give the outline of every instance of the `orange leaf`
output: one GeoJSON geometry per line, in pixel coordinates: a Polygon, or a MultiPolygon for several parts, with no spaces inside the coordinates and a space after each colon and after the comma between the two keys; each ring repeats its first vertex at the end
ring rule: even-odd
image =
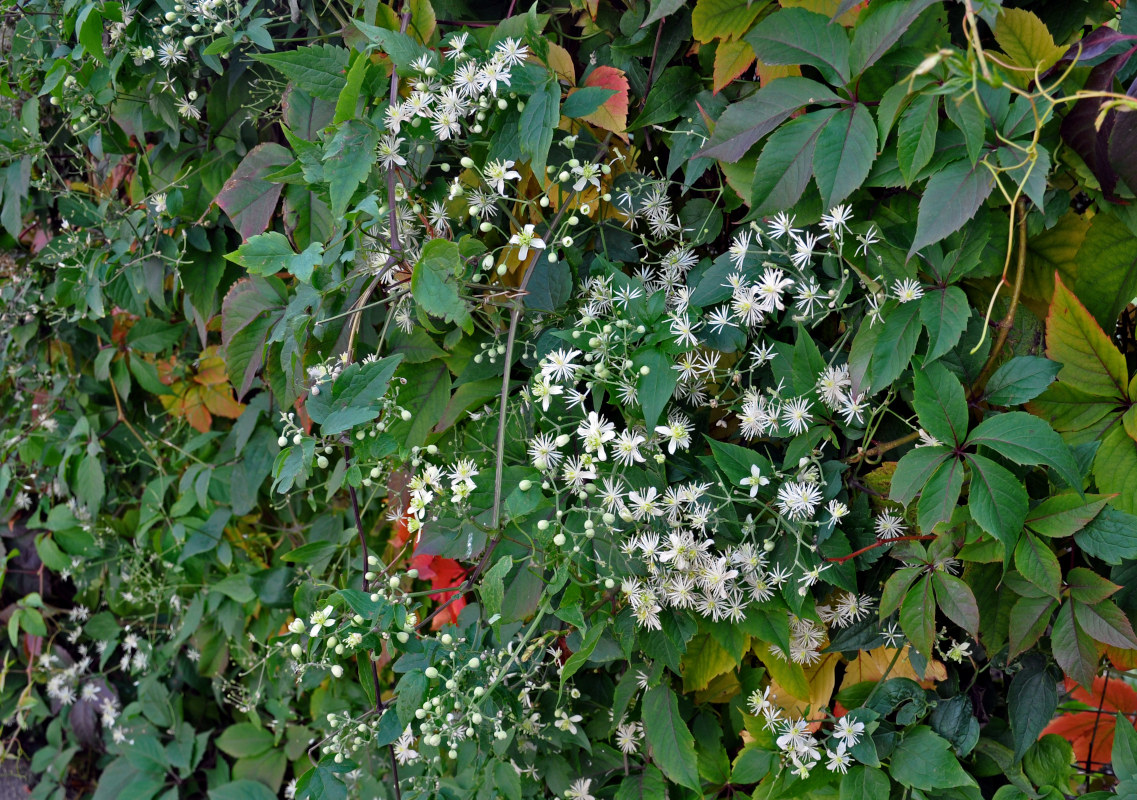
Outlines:
{"type": "Polygon", "coordinates": [[[567,81],[570,86],[575,86],[576,81],[574,63],[572,57],[564,47],[554,43],[550,43],[546,66],[559,78],[567,81]]]}
{"type": "MultiPolygon", "coordinates": [[[[884,675],[896,652],[894,648],[880,647],[873,650],[860,652],[856,659],[846,666],[842,689],[865,681],[878,682],[884,675]]],[[[888,674],[890,678],[905,677],[919,682],[927,688],[938,681],[946,680],[947,676],[944,664],[936,660],[929,662],[922,679],[915,671],[911,663],[907,646],[888,674]]]]}
{"type": "Polygon", "coordinates": [[[738,77],[755,61],[756,56],[752,47],[745,40],[720,41],[716,51],[713,73],[713,92],[716,94],[738,77]]]}
{"type": "Polygon", "coordinates": [[[801,76],[800,66],[796,65],[768,65],[758,61],[756,65],[756,75],[760,81],[760,85],[764,87],[772,81],[782,77],[797,76],[801,76]]]}
{"type": "Polygon", "coordinates": [[[629,83],[625,75],[621,70],[608,66],[598,66],[585,79],[583,86],[606,88],[617,92],[593,112],[582,119],[610,131],[627,140],[626,130],[629,96],[629,83]]]}
{"type": "Polygon", "coordinates": [[[1064,683],[1071,698],[1091,706],[1094,710],[1062,715],[1051,721],[1040,735],[1053,733],[1067,739],[1073,747],[1075,759],[1081,762],[1110,763],[1116,724],[1116,713],[1131,715],[1137,712],[1137,693],[1123,681],[1118,679],[1106,680],[1103,676],[1093,680],[1092,692],[1088,692],[1071,679],[1067,678],[1064,683]]]}

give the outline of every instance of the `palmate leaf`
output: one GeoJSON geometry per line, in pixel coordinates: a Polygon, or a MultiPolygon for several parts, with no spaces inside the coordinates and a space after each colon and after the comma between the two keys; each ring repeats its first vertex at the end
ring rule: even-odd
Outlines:
{"type": "Polygon", "coordinates": [[[1046,465],[1052,467],[1070,487],[1077,491],[1081,491],[1082,477],[1069,446],[1062,439],[1045,421],[1024,412],[1009,412],[990,417],[975,428],[967,438],[967,444],[973,446],[986,446],[1003,456],[1020,465],[1046,465]]]}
{"type": "Polygon", "coordinates": [[[973,165],[966,161],[957,161],[937,172],[930,178],[919,203],[915,238],[909,250],[909,257],[928,245],[939,241],[958,230],[972,218],[994,188],[994,179],[989,169],[981,164],[973,165]]]}
{"type": "Polygon", "coordinates": [[[763,63],[773,65],[808,65],[817,68],[831,85],[844,86],[850,79],[849,53],[850,47],[848,36],[842,26],[830,24],[828,17],[800,8],[783,8],[765,18],[744,37],[763,63]]]}
{"type": "Polygon", "coordinates": [[[1081,391],[1122,402],[1128,398],[1128,373],[1124,357],[1079,300],[1064,284],[1060,277],[1056,274],[1054,295],[1051,302],[1046,328],[1046,343],[1047,357],[1063,365],[1057,379],[1081,391]]]}
{"type": "Polygon", "coordinates": [[[1097,648],[1093,640],[1076,621],[1073,608],[1074,601],[1068,601],[1060,608],[1051,633],[1051,641],[1055,659],[1066,674],[1089,690],[1097,670],[1098,658],[1097,648]]]}
{"type": "Polygon", "coordinates": [[[921,426],[936,439],[948,445],[961,444],[967,437],[967,405],[963,388],[957,377],[939,363],[926,365],[913,373],[914,393],[913,407],[916,411],[921,426]]]}
{"type": "Polygon", "coordinates": [[[1023,527],[1028,509],[1028,496],[1021,482],[1008,470],[988,458],[968,453],[964,458],[971,471],[971,481],[969,493],[969,507],[976,522],[986,531],[1003,543],[1005,558],[1010,558],[1023,527]]]}
{"type": "Polygon", "coordinates": [[[767,141],[758,160],[751,192],[751,215],[758,216],[790,207],[800,199],[810,179],[817,142],[825,126],[837,112],[831,109],[824,109],[804,115],[780,127],[767,141]]]}
{"type": "Polygon", "coordinates": [[[277,53],[257,53],[250,57],[269,65],[294,82],[296,86],[313,97],[336,102],[346,83],[345,73],[349,52],[347,48],[328,45],[314,45],[277,53]]]}
{"type": "Polygon", "coordinates": [[[956,346],[967,327],[971,314],[971,309],[964,293],[957,285],[928,291],[920,302],[921,320],[928,333],[929,345],[925,363],[931,362],[946,354],[956,346]]]}
{"type": "Polygon", "coordinates": [[[400,354],[364,364],[353,364],[344,369],[329,386],[325,385],[319,393],[310,394],[306,404],[307,411],[312,420],[321,426],[321,433],[326,436],[341,433],[355,426],[372,420],[379,414],[380,404],[391,378],[402,359],[400,354]]]}
{"type": "Polygon", "coordinates": [[[673,691],[665,684],[648,689],[643,698],[642,716],[645,736],[652,748],[653,759],[667,777],[681,785],[699,792],[701,785],[694,746],[694,739],[679,712],[677,700],[673,691]]]}
{"type": "Polygon", "coordinates": [[[829,121],[818,137],[813,157],[813,173],[822,197],[823,207],[829,208],[840,203],[859,187],[867,176],[876,158],[877,131],[867,107],[859,103],[839,110],[829,121]]]}

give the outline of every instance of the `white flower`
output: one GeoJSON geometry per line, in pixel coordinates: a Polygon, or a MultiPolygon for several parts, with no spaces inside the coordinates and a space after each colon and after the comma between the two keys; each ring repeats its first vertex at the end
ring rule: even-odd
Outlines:
{"type": "Polygon", "coordinates": [[[849,766],[854,763],[851,755],[846,750],[846,745],[842,742],[835,751],[826,751],[828,756],[827,769],[832,772],[846,773],[849,766]]]}
{"type": "Polygon", "coordinates": [[[517,65],[523,63],[526,59],[529,53],[528,47],[520,44],[519,39],[508,38],[497,44],[496,57],[500,59],[502,63],[508,66],[517,65]]]}
{"type": "Polygon", "coordinates": [[[620,432],[615,445],[615,460],[625,466],[630,466],[636,462],[644,462],[646,458],[640,453],[639,446],[646,441],[645,437],[636,431],[625,430],[620,432]]]}
{"type": "Polygon", "coordinates": [[[393,749],[394,755],[399,764],[404,765],[418,760],[419,754],[412,746],[414,742],[414,738],[411,727],[409,725],[404,732],[394,744],[393,749]]]}
{"type": "Polygon", "coordinates": [[[903,519],[899,516],[888,513],[883,513],[875,520],[875,529],[878,539],[882,540],[886,540],[898,537],[904,534],[905,530],[903,519]]]}
{"type": "Polygon", "coordinates": [[[788,482],[780,487],[777,494],[777,502],[780,511],[792,520],[811,518],[817,505],[821,500],[821,492],[815,485],[806,483],[788,482]]]}
{"type": "Polygon", "coordinates": [[[750,491],[749,496],[752,498],[756,497],[759,487],[764,486],[769,484],[769,478],[761,475],[761,471],[758,465],[752,465],[749,476],[741,479],[740,484],[744,487],[749,487],[750,491]]]}
{"type": "Polygon", "coordinates": [[[970,656],[971,652],[971,645],[968,641],[960,642],[953,641],[951,646],[945,655],[946,659],[959,663],[965,658],[970,656]]]}
{"type": "Polygon", "coordinates": [[[387,170],[391,170],[398,166],[405,166],[407,162],[400,154],[400,147],[404,140],[401,138],[391,134],[387,134],[380,141],[377,149],[380,164],[387,170]]]}
{"type": "Polygon", "coordinates": [[[492,161],[487,164],[484,170],[484,175],[487,183],[500,195],[505,196],[505,181],[519,179],[521,174],[511,168],[516,164],[512,159],[502,161],[492,161]]]}
{"type": "Polygon", "coordinates": [[[902,281],[897,281],[893,287],[893,294],[900,303],[905,303],[920,299],[924,294],[923,289],[915,279],[906,279],[902,281]]]}
{"type": "Polygon", "coordinates": [[[655,432],[668,439],[668,454],[674,454],[677,448],[684,450],[688,449],[691,440],[690,435],[693,430],[693,426],[683,414],[674,414],[669,417],[668,424],[656,426],[655,432]]]}
{"type": "Polygon", "coordinates": [[[568,350],[558,349],[546,355],[541,364],[542,375],[555,381],[571,381],[575,379],[576,372],[580,369],[579,365],[573,363],[575,358],[581,355],[580,351],[573,349],[568,350]]]}
{"type": "Polygon", "coordinates": [[[730,262],[736,267],[741,269],[744,263],[745,259],[751,240],[751,232],[747,230],[743,230],[735,236],[729,249],[730,262]]]}
{"type": "Polygon", "coordinates": [[[796,435],[804,432],[812,420],[812,416],[809,412],[810,404],[809,400],[803,396],[789,401],[783,406],[781,417],[784,424],[789,428],[790,432],[796,435]]]}
{"type": "Polygon", "coordinates": [[[833,208],[826,214],[821,217],[821,225],[832,235],[837,237],[842,230],[848,230],[848,222],[852,216],[852,211],[850,206],[846,205],[838,205],[833,208]]]}
{"type": "Polygon", "coordinates": [[[597,164],[589,162],[577,166],[572,168],[572,173],[578,177],[573,186],[574,191],[579,192],[583,190],[588,184],[592,184],[595,188],[600,188],[600,175],[602,174],[601,167],[597,164]]]}
{"type": "Polygon", "coordinates": [[[518,259],[524,261],[528,256],[530,248],[537,249],[545,249],[545,241],[535,234],[535,226],[532,224],[525,224],[522,232],[513,234],[510,240],[510,244],[519,246],[518,259]]]}
{"type": "Polygon", "coordinates": [[[641,733],[639,723],[628,723],[622,724],[617,728],[616,737],[616,741],[619,748],[625,755],[634,755],[638,750],[641,733]]]}
{"type": "Polygon", "coordinates": [[[856,745],[865,729],[865,723],[851,719],[847,714],[835,722],[832,735],[839,740],[844,747],[851,747],[856,745]]]}
{"type": "Polygon", "coordinates": [[[576,432],[581,437],[586,453],[596,453],[596,457],[602,462],[607,458],[604,444],[616,438],[615,427],[613,423],[593,412],[589,412],[587,419],[580,424],[576,432]]]}

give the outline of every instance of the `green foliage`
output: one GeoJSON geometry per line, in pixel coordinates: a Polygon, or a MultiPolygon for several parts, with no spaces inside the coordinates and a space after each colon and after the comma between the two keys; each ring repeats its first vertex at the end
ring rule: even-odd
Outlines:
{"type": "Polygon", "coordinates": [[[1137,733],[1119,716],[1110,775],[1081,775],[1082,745],[1046,731],[1058,713],[1082,713],[1103,663],[1134,663],[1132,567],[1137,558],[1137,428],[1131,301],[1137,292],[1133,99],[1134,11],[1099,0],[1078,6],[887,0],[866,4],[728,0],[537,3],[501,20],[502,7],[435,0],[345,6],[29,1],[8,16],[0,74],[0,422],[0,577],[7,631],[0,697],[9,748],[37,777],[33,796],[527,798],[1034,798],[1135,792],[1137,733]]]}

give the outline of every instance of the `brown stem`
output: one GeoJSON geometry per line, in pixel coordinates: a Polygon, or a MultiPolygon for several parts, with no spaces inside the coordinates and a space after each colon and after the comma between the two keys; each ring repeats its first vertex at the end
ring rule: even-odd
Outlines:
{"type": "Polygon", "coordinates": [[[917,440],[920,435],[920,431],[916,431],[891,441],[880,443],[866,450],[860,448],[857,453],[845,459],[845,463],[850,464],[854,464],[863,461],[871,461],[886,452],[917,440]]]}
{"type": "MultiPolygon", "coordinates": [[[[987,360],[971,388],[970,393],[971,398],[975,399],[982,395],[986,384],[997,365],[999,355],[1008,337],[1014,321],[1020,297],[1027,259],[1027,226],[1026,201],[1021,198],[1016,205],[1011,207],[1011,214],[1018,213],[1018,243],[1016,271],[1007,313],[998,324],[999,331],[987,360]]],[[[1005,282],[1005,275],[1000,279],[1005,282]]]]}
{"type": "Polygon", "coordinates": [[[867,552],[880,547],[903,541],[928,541],[937,538],[933,535],[910,535],[908,536],[901,536],[879,541],[844,556],[836,557],[826,557],[825,560],[829,562],[841,564],[867,552]]]}

